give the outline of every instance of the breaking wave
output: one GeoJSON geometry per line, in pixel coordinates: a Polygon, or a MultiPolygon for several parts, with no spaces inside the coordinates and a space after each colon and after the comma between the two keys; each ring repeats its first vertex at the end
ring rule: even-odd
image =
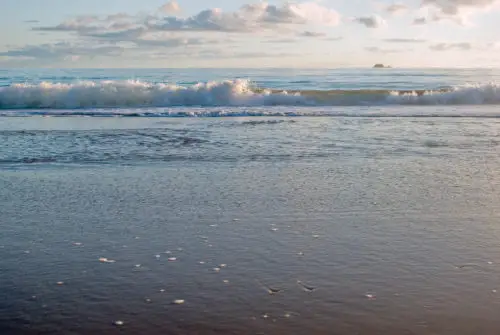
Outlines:
{"type": "Polygon", "coordinates": [[[298,93],[276,92],[254,88],[249,81],[243,80],[201,83],[186,87],[171,84],[140,82],[142,81],[87,81],[68,84],[44,82],[39,84],[16,84],[6,87],[0,88],[0,109],[65,109],[88,108],[133,108],[156,107],[191,106],[256,106],[279,105],[307,105],[309,100],[298,93]]]}
{"type": "MultiPolygon", "coordinates": [[[[270,106],[358,106],[417,105],[500,105],[500,84],[494,83],[468,85],[432,90],[407,90],[401,91],[379,90],[301,90],[283,91],[256,87],[250,81],[244,80],[199,83],[191,86],[182,86],[171,84],[136,81],[86,81],[67,84],[46,82],[35,84],[15,84],[0,88],[0,110],[39,110],[50,109],[57,110],[127,108],[143,109],[148,108],[188,107],[247,107],[270,106]]],[[[81,114],[88,115],[87,111],[81,114]]]]}

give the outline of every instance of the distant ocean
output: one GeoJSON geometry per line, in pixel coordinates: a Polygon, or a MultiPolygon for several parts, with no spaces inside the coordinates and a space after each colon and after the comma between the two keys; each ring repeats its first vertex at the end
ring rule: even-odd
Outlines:
{"type": "Polygon", "coordinates": [[[500,331],[500,210],[500,70],[490,69],[198,69],[0,70],[0,334],[241,334],[498,335],[500,331]]]}

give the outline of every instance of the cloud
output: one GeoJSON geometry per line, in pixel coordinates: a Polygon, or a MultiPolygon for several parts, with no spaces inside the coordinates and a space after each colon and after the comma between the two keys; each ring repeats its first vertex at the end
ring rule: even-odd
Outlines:
{"type": "Polygon", "coordinates": [[[149,38],[147,39],[138,39],[134,41],[137,47],[144,47],[167,48],[173,48],[204,45],[210,44],[211,45],[218,44],[219,41],[207,40],[200,38],[149,38]]]}
{"type": "Polygon", "coordinates": [[[340,20],[339,14],[335,11],[322,6],[314,2],[294,4],[288,3],[281,6],[272,5],[262,2],[257,4],[251,4],[242,6],[238,11],[232,12],[225,12],[217,8],[204,10],[188,18],[170,17],[149,20],[146,24],[149,29],[167,31],[203,31],[226,32],[251,32],[274,29],[279,26],[284,25],[303,25],[308,24],[331,25],[337,25],[340,20]]]}
{"type": "Polygon", "coordinates": [[[145,18],[137,16],[136,17],[124,14],[117,14],[102,18],[95,16],[80,16],[53,26],[37,27],[32,30],[45,31],[76,32],[77,34],[104,33],[119,30],[119,24],[144,28],[151,32],[158,31],[189,32],[219,32],[246,33],[267,30],[277,31],[285,26],[296,25],[337,25],[340,21],[340,15],[334,10],[323,6],[315,2],[293,3],[286,3],[280,6],[272,5],[265,2],[244,5],[239,10],[232,12],[225,12],[217,8],[203,10],[192,16],[185,18],[177,16],[164,16],[165,12],[171,13],[177,11],[178,6],[176,2],[169,2],[161,8],[158,14],[150,15],[145,18]]]}
{"type": "Polygon", "coordinates": [[[286,38],[282,39],[272,39],[263,41],[266,43],[277,44],[284,44],[293,43],[297,43],[298,41],[297,39],[289,38],[286,38]]]}
{"type": "Polygon", "coordinates": [[[147,29],[153,31],[193,31],[236,32],[242,32],[247,31],[252,28],[249,22],[244,22],[243,19],[234,13],[224,13],[219,9],[208,9],[210,10],[205,10],[191,17],[185,19],[176,17],[154,18],[146,22],[147,29]]]}
{"type": "Polygon", "coordinates": [[[163,13],[170,14],[176,13],[180,12],[180,7],[177,1],[170,1],[168,2],[159,8],[159,11],[163,13]]]}
{"type": "Polygon", "coordinates": [[[459,14],[461,10],[468,9],[486,8],[494,4],[498,0],[422,0],[422,6],[432,6],[437,8],[442,14],[447,15],[455,15],[459,14]]]}
{"type": "Polygon", "coordinates": [[[126,13],[115,13],[117,14],[112,14],[107,16],[105,20],[108,21],[115,21],[123,20],[132,19],[135,17],[126,13]]]}
{"type": "Polygon", "coordinates": [[[467,17],[463,16],[445,16],[434,13],[434,14],[430,15],[426,17],[425,16],[421,17],[415,18],[412,23],[414,25],[423,25],[447,20],[457,24],[460,25],[465,25],[468,21],[467,22],[467,17]]]}
{"type": "Polygon", "coordinates": [[[391,5],[390,5],[385,9],[388,13],[392,14],[396,14],[407,11],[409,7],[401,3],[395,3],[391,5]]]}
{"type": "Polygon", "coordinates": [[[240,12],[242,12],[244,17],[252,16],[248,14],[253,14],[255,21],[282,23],[314,23],[326,25],[337,25],[340,20],[340,15],[335,11],[319,4],[315,2],[293,3],[286,3],[281,6],[270,5],[262,1],[261,3],[257,4],[243,6],[240,12]]]}
{"type": "Polygon", "coordinates": [[[225,57],[232,58],[281,58],[295,56],[303,56],[303,54],[297,55],[299,54],[278,53],[253,52],[243,52],[239,53],[229,54],[225,57]]]}
{"type": "Polygon", "coordinates": [[[147,30],[142,27],[134,28],[126,30],[111,31],[103,32],[95,32],[83,33],[87,36],[102,39],[119,42],[135,41],[144,35],[147,30]]]}
{"type": "Polygon", "coordinates": [[[391,43],[423,43],[427,41],[423,39],[404,38],[386,38],[388,39],[384,39],[383,41],[391,43]]]}
{"type": "Polygon", "coordinates": [[[182,48],[189,47],[197,48],[189,52],[190,56],[198,51],[198,47],[206,45],[215,46],[218,42],[212,40],[173,38],[172,39],[154,40],[143,40],[137,41],[137,47],[126,48],[121,46],[84,44],[79,44],[63,42],[50,44],[34,45],[28,45],[20,48],[9,50],[4,52],[0,52],[0,59],[4,57],[8,60],[22,66],[29,65],[25,62],[36,60],[41,64],[48,65],[63,62],[74,62],[95,59],[118,59],[118,57],[129,60],[138,59],[186,58],[186,51],[182,48]]]}
{"type": "Polygon", "coordinates": [[[271,33],[275,43],[284,43],[301,42],[297,37],[326,39],[326,34],[315,30],[320,27],[333,26],[340,24],[340,15],[333,9],[325,6],[316,0],[308,2],[289,2],[279,5],[275,5],[264,2],[243,5],[238,10],[226,11],[216,8],[204,9],[190,16],[179,15],[180,9],[177,1],[169,1],[151,14],[140,14],[118,13],[106,16],[90,15],[74,17],[54,25],[33,27],[32,30],[44,33],[58,33],[70,35],[71,44],[45,44],[38,46],[29,45],[16,49],[8,50],[2,54],[12,57],[21,54],[31,58],[47,59],[51,57],[55,60],[68,56],[92,57],[101,52],[104,56],[123,51],[123,57],[134,57],[140,54],[148,54],[163,55],[166,48],[172,49],[188,47],[202,49],[202,46],[208,49],[215,44],[224,44],[227,39],[224,33],[229,33],[233,36],[265,36],[271,33]],[[221,38],[215,39],[214,34],[220,34],[221,38]]]}
{"type": "MultiPolygon", "coordinates": [[[[196,51],[191,54],[191,58],[203,61],[212,60],[218,60],[222,59],[227,60],[252,59],[256,58],[267,59],[298,57],[302,57],[309,54],[299,53],[273,52],[261,51],[240,51],[216,48],[212,49],[207,49],[196,51]]],[[[152,59],[169,59],[186,56],[185,54],[179,53],[170,53],[159,52],[157,53],[152,53],[141,55],[141,59],[147,58],[152,59]]]]}
{"type": "Polygon", "coordinates": [[[255,52],[229,52],[226,50],[215,49],[217,50],[211,50],[203,51],[199,52],[196,56],[206,59],[223,59],[246,58],[277,58],[300,57],[304,57],[305,53],[297,53],[273,52],[275,53],[257,51],[255,52]]]}
{"type": "Polygon", "coordinates": [[[168,48],[172,49],[184,47],[191,47],[203,45],[212,45],[220,44],[219,41],[213,40],[208,40],[201,38],[197,38],[167,37],[162,36],[154,38],[143,38],[134,40],[134,43],[137,48],[147,48],[148,50],[152,48],[155,50],[168,48]]]}
{"type": "Polygon", "coordinates": [[[471,43],[465,42],[461,42],[463,43],[440,43],[432,45],[429,48],[434,51],[439,51],[458,50],[466,51],[472,49],[472,47],[471,43]]]}
{"type": "Polygon", "coordinates": [[[104,17],[100,17],[95,15],[78,16],[54,26],[44,26],[31,28],[35,31],[54,32],[73,32],[79,35],[97,34],[101,33],[112,32],[137,28],[142,26],[141,17],[127,14],[125,13],[116,13],[104,17]]]}
{"type": "Polygon", "coordinates": [[[448,20],[455,23],[460,25],[464,25],[467,23],[467,19],[465,17],[459,16],[445,16],[434,14],[427,17],[419,17],[414,19],[412,23],[414,25],[423,25],[441,21],[448,20]]]}
{"type": "Polygon", "coordinates": [[[365,50],[374,53],[378,53],[387,54],[394,53],[398,53],[410,51],[412,50],[408,49],[385,49],[377,47],[365,47],[365,50]]]}
{"type": "Polygon", "coordinates": [[[413,25],[423,25],[427,23],[428,23],[428,19],[424,17],[418,17],[413,20],[413,25]]]}
{"type": "Polygon", "coordinates": [[[464,25],[468,23],[469,17],[479,11],[489,10],[500,1],[496,0],[422,0],[421,7],[429,9],[429,13],[428,17],[421,17],[414,20],[414,24],[423,24],[433,22],[437,22],[445,20],[448,20],[461,25],[464,25]]]}
{"type": "Polygon", "coordinates": [[[18,57],[36,59],[66,59],[70,58],[74,60],[82,56],[90,57],[105,56],[117,56],[121,54],[124,49],[116,46],[97,46],[73,44],[66,42],[58,42],[60,43],[36,45],[28,45],[17,49],[1,52],[0,56],[7,57],[18,57]]]}
{"type": "Polygon", "coordinates": [[[339,37],[340,36],[336,37],[328,37],[323,40],[327,41],[338,41],[343,40],[343,37],[339,37]]]}
{"type": "Polygon", "coordinates": [[[89,32],[96,31],[100,29],[106,28],[99,24],[103,22],[106,23],[106,19],[102,20],[97,16],[79,16],[69,20],[65,21],[55,26],[50,26],[34,27],[33,30],[38,31],[68,32],[77,32],[84,33],[89,32]]]}
{"type": "Polygon", "coordinates": [[[386,21],[384,19],[377,15],[369,15],[371,16],[366,16],[358,17],[354,18],[354,21],[367,27],[368,28],[379,28],[386,25],[386,21]]]}
{"type": "Polygon", "coordinates": [[[302,37],[325,37],[326,35],[325,33],[309,31],[305,31],[298,34],[298,35],[302,37]]]}

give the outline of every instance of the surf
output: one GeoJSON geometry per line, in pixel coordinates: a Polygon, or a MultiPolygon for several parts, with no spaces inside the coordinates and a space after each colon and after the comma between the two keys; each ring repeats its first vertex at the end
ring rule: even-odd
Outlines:
{"type": "Polygon", "coordinates": [[[231,80],[202,82],[185,86],[175,84],[128,80],[82,81],[67,83],[48,82],[13,84],[0,88],[0,110],[32,110],[121,109],[167,108],[172,107],[240,107],[282,106],[373,106],[406,105],[426,106],[449,105],[500,105],[500,83],[479,83],[425,90],[395,90],[379,89],[347,90],[343,89],[333,90],[280,90],[259,87],[247,79],[231,80]]]}

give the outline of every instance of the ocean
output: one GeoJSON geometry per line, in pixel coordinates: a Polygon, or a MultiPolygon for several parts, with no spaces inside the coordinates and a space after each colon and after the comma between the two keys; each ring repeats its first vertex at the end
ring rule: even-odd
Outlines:
{"type": "Polygon", "coordinates": [[[329,334],[432,335],[498,334],[500,330],[500,233],[498,204],[500,200],[500,70],[492,69],[137,69],[69,69],[19,70],[0,70],[0,334],[329,334]]]}

